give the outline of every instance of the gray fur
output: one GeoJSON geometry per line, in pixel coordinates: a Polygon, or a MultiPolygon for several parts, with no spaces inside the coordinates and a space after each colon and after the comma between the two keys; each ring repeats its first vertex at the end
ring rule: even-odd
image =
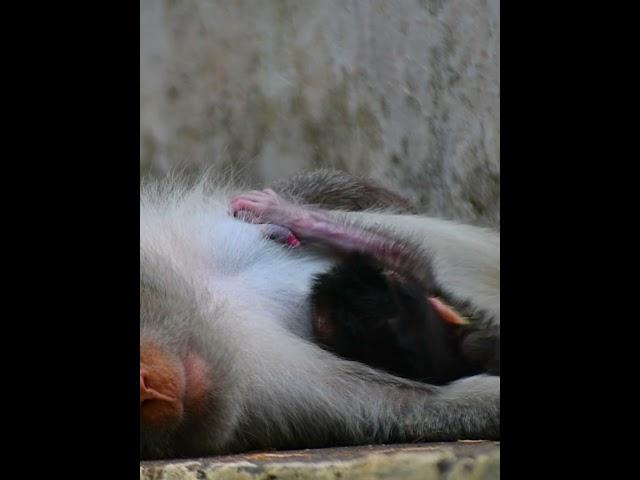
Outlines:
{"type": "Polygon", "coordinates": [[[406,199],[386,188],[373,180],[355,176],[345,172],[327,169],[322,169],[307,173],[303,173],[293,177],[276,182],[270,187],[287,199],[301,204],[312,205],[326,209],[350,211],[379,210],[397,213],[416,213],[416,208],[406,199]]]}
{"type": "MultiPolygon", "coordinates": [[[[196,419],[188,418],[172,432],[141,430],[140,446],[142,458],[206,455],[262,448],[299,448],[362,443],[500,438],[500,398],[499,377],[477,376],[441,388],[400,379],[331,355],[310,342],[307,297],[312,276],[331,267],[332,259],[313,249],[291,250],[263,239],[257,227],[232,218],[227,213],[227,201],[237,191],[231,186],[208,189],[202,184],[187,189],[174,185],[148,186],[141,192],[141,263],[140,318],[141,340],[154,339],[178,355],[192,349],[204,356],[211,369],[213,389],[206,414],[196,419]]],[[[480,308],[490,308],[496,315],[499,329],[499,237],[487,231],[424,217],[383,213],[342,213],[346,220],[393,228],[433,251],[441,277],[452,290],[458,282],[464,295],[479,299],[480,308]]],[[[318,187],[313,204],[324,197],[318,187]]]]}

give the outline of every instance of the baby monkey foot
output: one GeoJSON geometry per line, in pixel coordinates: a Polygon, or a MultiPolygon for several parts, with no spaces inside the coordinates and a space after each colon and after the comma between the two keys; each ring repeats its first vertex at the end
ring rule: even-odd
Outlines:
{"type": "Polygon", "coordinates": [[[281,198],[272,190],[267,189],[262,191],[250,191],[232,198],[230,205],[230,213],[235,217],[251,223],[262,225],[261,230],[264,236],[277,242],[289,245],[294,248],[299,246],[300,242],[292,232],[290,227],[299,216],[304,213],[304,209],[289,203],[281,198]]]}
{"type": "Polygon", "coordinates": [[[272,189],[268,189],[261,191],[251,191],[235,196],[230,203],[230,213],[235,217],[241,218],[252,223],[263,224],[271,224],[280,226],[292,230],[295,224],[307,216],[305,209],[288,202],[280,197],[272,189]]]}

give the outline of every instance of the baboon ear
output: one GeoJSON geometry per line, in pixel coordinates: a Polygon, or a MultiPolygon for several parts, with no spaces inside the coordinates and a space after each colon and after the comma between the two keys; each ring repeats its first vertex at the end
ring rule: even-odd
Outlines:
{"type": "Polygon", "coordinates": [[[467,325],[470,323],[468,319],[460,314],[452,307],[445,303],[440,299],[436,297],[429,297],[429,301],[441,319],[447,323],[455,325],[467,325]]]}

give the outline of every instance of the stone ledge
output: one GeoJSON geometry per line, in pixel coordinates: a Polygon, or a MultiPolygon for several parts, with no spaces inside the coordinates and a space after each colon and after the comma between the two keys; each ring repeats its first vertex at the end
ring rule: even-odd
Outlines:
{"type": "Polygon", "coordinates": [[[463,442],[370,446],[275,452],[262,452],[188,460],[140,462],[140,480],[269,480],[320,479],[371,480],[378,479],[417,480],[446,479],[491,480],[500,478],[500,442],[463,442]]]}

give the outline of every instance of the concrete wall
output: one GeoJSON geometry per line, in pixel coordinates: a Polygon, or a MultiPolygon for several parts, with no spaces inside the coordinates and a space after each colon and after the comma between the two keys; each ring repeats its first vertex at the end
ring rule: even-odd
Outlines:
{"type": "Polygon", "coordinates": [[[178,164],[196,170],[207,164],[219,169],[240,169],[242,176],[252,182],[264,182],[320,166],[331,166],[376,178],[423,205],[424,212],[499,228],[500,128],[500,0],[141,0],[141,174],[161,175],[178,164]]]}

